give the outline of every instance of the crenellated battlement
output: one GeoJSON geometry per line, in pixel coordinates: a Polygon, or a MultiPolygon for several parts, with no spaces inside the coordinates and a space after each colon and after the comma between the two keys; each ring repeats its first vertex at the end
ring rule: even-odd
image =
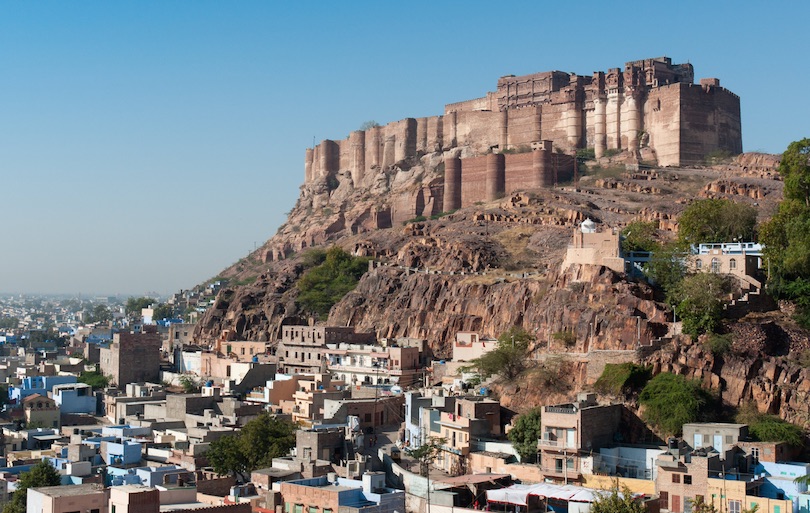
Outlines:
{"type": "Polygon", "coordinates": [[[392,223],[420,215],[431,215],[488,200],[525,188],[548,187],[564,179],[572,172],[574,151],[579,148],[593,148],[598,159],[610,151],[627,151],[638,160],[652,160],[665,167],[702,163],[707,155],[720,149],[733,154],[742,153],[739,97],[721,86],[718,78],[707,78],[695,84],[692,64],[673,64],[668,56],[627,62],[624,66],[584,75],[560,71],[549,71],[520,76],[509,75],[498,78],[495,90],[481,97],[445,105],[444,115],[405,119],[364,130],[355,131],[341,141],[326,140],[305,152],[305,184],[327,184],[344,183],[350,176],[352,188],[372,188],[381,174],[394,169],[409,169],[426,156],[430,156],[432,177],[436,177],[439,163],[444,163],[444,177],[423,184],[417,193],[389,199],[392,223]]]}

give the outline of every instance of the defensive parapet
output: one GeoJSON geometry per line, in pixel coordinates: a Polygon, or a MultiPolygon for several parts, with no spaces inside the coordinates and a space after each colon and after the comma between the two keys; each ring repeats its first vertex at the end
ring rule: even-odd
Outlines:
{"type": "MultiPolygon", "coordinates": [[[[367,130],[354,132],[344,141],[325,141],[306,152],[305,175],[307,183],[326,179],[331,173],[349,173],[356,187],[373,183],[375,173],[408,159],[415,159],[424,154],[464,148],[466,154],[483,155],[497,149],[495,153],[537,147],[544,139],[570,155],[576,148],[593,148],[598,158],[610,151],[629,151],[639,159],[654,159],[662,166],[692,164],[719,150],[735,153],[742,152],[739,97],[721,87],[718,79],[705,79],[695,85],[692,64],[674,64],[666,57],[627,62],[623,68],[614,68],[588,76],[559,71],[500,77],[496,90],[480,98],[447,104],[443,115],[419,119],[410,118],[367,130]]],[[[458,204],[459,189],[450,182],[444,193],[446,206],[458,204]]],[[[500,180],[498,157],[492,157],[490,172],[494,181],[500,180]]],[[[509,179],[505,177],[503,187],[494,182],[490,197],[509,187],[509,179]]]]}

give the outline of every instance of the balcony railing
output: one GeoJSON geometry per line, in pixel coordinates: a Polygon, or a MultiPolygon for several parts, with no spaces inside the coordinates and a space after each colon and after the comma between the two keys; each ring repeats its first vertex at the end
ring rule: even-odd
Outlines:
{"type": "Polygon", "coordinates": [[[576,446],[566,443],[566,440],[556,440],[541,438],[538,442],[538,446],[549,448],[558,449],[563,450],[561,449],[579,450],[576,446]]]}

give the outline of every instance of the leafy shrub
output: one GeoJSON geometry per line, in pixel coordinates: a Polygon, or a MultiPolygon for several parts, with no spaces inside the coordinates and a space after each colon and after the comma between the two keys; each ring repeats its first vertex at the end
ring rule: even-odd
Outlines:
{"type": "Polygon", "coordinates": [[[625,394],[631,391],[640,389],[651,379],[651,368],[644,366],[640,366],[630,362],[619,364],[606,364],[602,374],[596,382],[594,386],[599,393],[617,396],[625,394]]]}
{"type": "Polygon", "coordinates": [[[593,160],[595,159],[595,152],[594,148],[580,148],[576,150],[576,156],[578,159],[593,160]]]}
{"type": "Polygon", "coordinates": [[[564,345],[569,347],[575,345],[576,341],[576,334],[572,331],[559,331],[552,334],[552,338],[563,343],[564,345]]]}
{"type": "Polygon", "coordinates": [[[720,335],[714,334],[710,334],[704,344],[707,350],[708,350],[716,357],[725,355],[730,351],[732,344],[732,339],[731,334],[720,335]]]}
{"type": "Polygon", "coordinates": [[[767,442],[786,442],[791,445],[797,447],[802,447],[804,443],[804,433],[800,427],[787,422],[776,416],[760,413],[754,404],[747,404],[740,409],[735,418],[736,422],[748,425],[751,436],[757,440],[767,442]]]}
{"type": "Polygon", "coordinates": [[[408,224],[427,221],[426,220],[428,219],[424,216],[420,215],[408,220],[403,224],[408,224]]]}
{"type": "Polygon", "coordinates": [[[667,435],[680,435],[684,424],[706,419],[713,403],[713,397],[707,390],[703,389],[699,382],[669,373],[661,373],[647,383],[639,396],[639,402],[644,407],[643,416],[645,421],[667,435]]]}
{"type": "Polygon", "coordinates": [[[326,317],[331,307],[355,287],[359,279],[367,271],[369,258],[353,257],[336,245],[326,251],[324,261],[320,264],[311,268],[298,280],[297,287],[299,291],[298,302],[306,310],[313,313],[320,318],[326,317]]]}
{"type": "Polygon", "coordinates": [[[541,431],[541,408],[535,408],[521,415],[517,418],[513,427],[507,435],[508,439],[512,442],[513,446],[520,456],[521,462],[528,463],[533,463],[537,461],[538,444],[537,442],[540,437],[541,431]]]}
{"type": "Polygon", "coordinates": [[[641,251],[654,252],[661,246],[655,239],[657,231],[657,224],[654,220],[650,222],[636,221],[627,225],[621,232],[622,240],[621,244],[623,252],[627,253],[633,251],[641,251]]]}

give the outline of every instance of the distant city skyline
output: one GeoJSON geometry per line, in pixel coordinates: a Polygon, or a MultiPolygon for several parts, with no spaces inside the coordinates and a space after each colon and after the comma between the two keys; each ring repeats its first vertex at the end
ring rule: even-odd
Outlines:
{"type": "Polygon", "coordinates": [[[132,296],[158,290],[163,295],[192,287],[212,277],[272,237],[295,202],[304,177],[304,150],[323,139],[342,139],[370,119],[383,124],[400,119],[441,114],[445,104],[482,96],[495,89],[498,77],[558,69],[585,75],[639,59],[663,56],[693,64],[696,78],[712,77],[741,97],[743,150],[779,153],[792,141],[809,136],[810,105],[801,97],[810,78],[810,69],[798,58],[807,47],[804,25],[810,7],[802,3],[766,7],[754,2],[721,3],[683,2],[662,8],[653,3],[580,2],[574,10],[562,4],[459,2],[366,2],[307,4],[248,1],[233,3],[204,1],[188,4],[156,2],[67,4],[51,1],[28,3],[0,0],[0,187],[3,203],[0,293],[109,295],[132,296]]]}

